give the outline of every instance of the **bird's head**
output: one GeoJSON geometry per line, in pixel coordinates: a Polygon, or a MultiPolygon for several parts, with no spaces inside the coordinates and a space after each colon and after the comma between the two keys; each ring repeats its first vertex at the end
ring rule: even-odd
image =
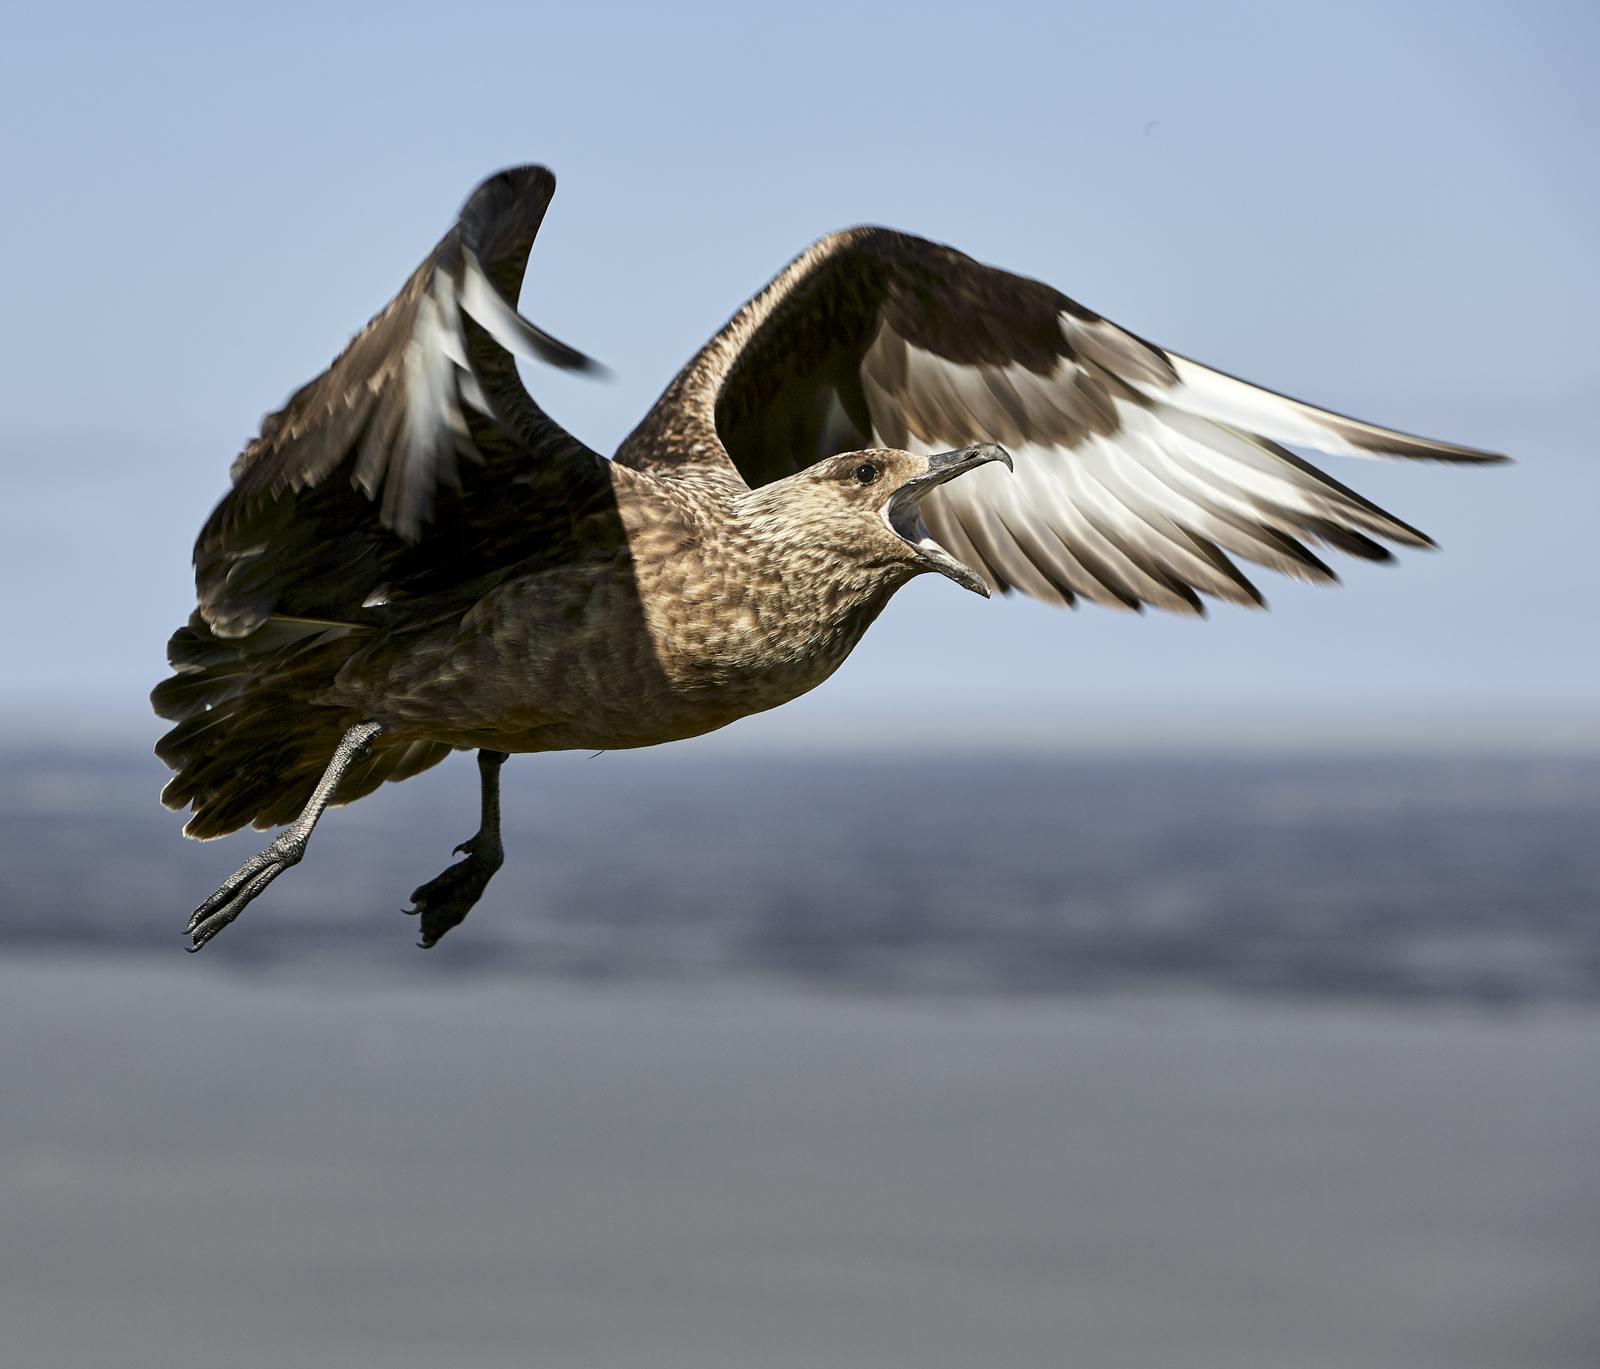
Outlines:
{"type": "Polygon", "coordinates": [[[747,496],[751,512],[793,539],[819,549],[832,549],[869,571],[897,571],[903,579],[932,570],[987,598],[989,590],[981,577],[942,548],[929,534],[920,514],[921,500],[934,488],[988,463],[1001,462],[1011,468],[1011,457],[997,444],[985,443],[932,455],[919,455],[898,449],[872,448],[829,457],[789,477],[760,487],[747,496]]]}

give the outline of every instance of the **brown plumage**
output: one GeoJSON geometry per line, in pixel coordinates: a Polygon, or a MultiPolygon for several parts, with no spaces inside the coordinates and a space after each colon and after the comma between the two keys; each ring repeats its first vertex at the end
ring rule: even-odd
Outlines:
{"type": "Polygon", "coordinates": [[[1015,589],[1048,600],[1202,612],[1201,594],[1248,605],[1262,602],[1234,556],[1310,581],[1335,578],[1307,542],[1386,560],[1379,540],[1427,546],[1427,538],[1287,451],[1285,442],[1331,452],[1481,462],[1498,456],[1377,428],[1245,384],[1139,339],[1053,290],[911,236],[873,227],[835,233],[810,246],[709,341],[608,461],[545,416],[517,378],[514,351],[577,370],[593,364],[517,315],[513,303],[555,181],[546,169],[522,167],[489,178],[398,295],[318,378],[294,394],[233,463],[233,487],[203,527],[195,549],[198,607],[168,648],[175,674],[153,692],[155,711],[176,723],[156,751],[177,772],[162,795],[196,837],[291,824],[198,908],[189,928],[199,947],[299,857],[323,808],[427,769],[458,748],[479,748],[485,810],[467,856],[414,894],[426,945],[463,918],[500,862],[497,773],[508,752],[648,746],[700,734],[803,694],[833,673],[900,585],[932,570],[978,592],[1015,589]]]}

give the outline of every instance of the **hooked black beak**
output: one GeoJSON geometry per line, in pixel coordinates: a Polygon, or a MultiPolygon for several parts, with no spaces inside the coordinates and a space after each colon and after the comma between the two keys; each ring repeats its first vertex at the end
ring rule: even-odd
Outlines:
{"type": "Polygon", "coordinates": [[[1009,471],[1013,469],[1013,460],[1003,447],[993,442],[976,444],[927,457],[928,475],[914,478],[913,484],[927,481],[933,484],[942,483],[979,466],[993,462],[1003,463],[1009,471]]]}
{"type": "Polygon", "coordinates": [[[883,511],[885,519],[892,531],[918,549],[928,566],[975,593],[987,598],[991,592],[982,577],[945,551],[931,536],[922,519],[919,508],[922,498],[934,488],[989,463],[1000,462],[1010,471],[1014,466],[1010,455],[996,443],[982,443],[926,457],[926,468],[902,484],[888,500],[883,511]]]}

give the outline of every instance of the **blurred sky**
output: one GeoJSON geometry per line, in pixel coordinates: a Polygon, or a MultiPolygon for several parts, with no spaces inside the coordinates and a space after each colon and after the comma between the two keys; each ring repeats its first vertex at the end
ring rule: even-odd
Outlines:
{"type": "Polygon", "coordinates": [[[979,600],[932,576],[905,590],[836,679],[806,700],[732,729],[734,744],[918,737],[1068,746],[1142,737],[1159,745],[1247,738],[1299,745],[1372,740],[1595,739],[1600,657],[1591,521],[1600,497],[1591,414],[1597,386],[1596,10],[1581,4],[1079,4],[714,6],[299,4],[249,6],[13,6],[0,59],[0,240],[10,272],[0,339],[0,582],[6,586],[0,713],[12,736],[156,735],[144,695],[163,672],[163,643],[192,605],[188,546],[260,415],[318,370],[403,281],[482,174],[514,161],[547,161],[562,183],[532,260],[523,311],[615,369],[607,386],[525,369],[543,403],[589,443],[610,451],[698,344],[799,248],[826,229],[869,220],[914,230],[1049,282],[1142,334],[1245,377],[1384,424],[1514,453],[1521,465],[1487,471],[1329,460],[1334,474],[1436,536],[1444,550],[1385,568],[1342,562],[1346,588],[1317,591],[1264,577],[1270,616],[1218,607],[1208,623],[979,600]]]}

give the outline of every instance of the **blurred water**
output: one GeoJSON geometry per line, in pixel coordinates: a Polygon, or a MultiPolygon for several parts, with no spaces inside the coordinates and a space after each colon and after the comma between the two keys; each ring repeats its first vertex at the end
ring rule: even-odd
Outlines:
{"type": "Polygon", "coordinates": [[[506,768],[507,866],[469,921],[426,954],[397,909],[476,825],[476,769],[467,758],[329,816],[305,861],[198,958],[180,954],[183,913],[262,838],[195,846],[156,802],[160,766],[139,755],[6,755],[0,831],[0,1360],[45,1369],[114,1364],[130,1369],[570,1365],[609,1369],[743,1369],[747,1365],[1183,1369],[1585,1369],[1596,1362],[1594,1274],[1600,1255],[1600,1017],[1599,765],[1591,761],[747,760],[686,751],[627,756],[519,758],[506,768]]]}
{"type": "MultiPolygon", "coordinates": [[[[309,960],[338,969],[436,973],[481,970],[591,978],[758,974],[867,989],[1053,993],[1135,986],[1504,1003],[1600,1000],[1600,761],[1590,759],[1110,760],[733,758],[669,752],[516,758],[505,770],[506,865],[471,918],[428,955],[412,949],[414,926],[397,911],[476,826],[476,771],[467,756],[325,819],[307,858],[205,953],[234,965],[309,960]]],[[[53,754],[9,752],[0,820],[0,947],[175,955],[185,912],[263,839],[251,832],[203,847],[184,841],[156,798],[164,771],[141,754],[53,754]]]]}

